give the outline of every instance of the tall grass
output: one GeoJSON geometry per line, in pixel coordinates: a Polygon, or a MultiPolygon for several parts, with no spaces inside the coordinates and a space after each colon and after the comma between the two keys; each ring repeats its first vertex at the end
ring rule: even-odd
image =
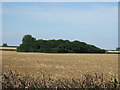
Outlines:
{"type": "Polygon", "coordinates": [[[66,78],[56,79],[52,78],[49,76],[43,74],[43,75],[35,79],[36,78],[32,77],[23,76],[16,71],[12,71],[10,70],[7,72],[2,74],[2,88],[97,88],[95,89],[102,88],[119,88],[120,86],[119,82],[118,77],[114,76],[110,76],[112,77],[108,79],[104,78],[103,74],[99,75],[95,73],[94,75],[89,74],[91,73],[86,73],[83,75],[82,75],[81,79],[75,78],[66,78]]]}

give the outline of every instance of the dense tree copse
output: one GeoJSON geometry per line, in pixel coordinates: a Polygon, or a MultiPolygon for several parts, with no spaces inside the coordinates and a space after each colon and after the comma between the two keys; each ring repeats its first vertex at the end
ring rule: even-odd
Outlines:
{"type": "Polygon", "coordinates": [[[68,40],[61,40],[63,39],[55,40],[43,40],[41,39],[37,40],[31,35],[27,34],[29,35],[25,35],[22,40],[22,45],[21,43],[19,47],[17,47],[17,51],[22,52],[37,52],[52,53],[103,53],[106,51],[104,50],[99,48],[93,45],[86,44],[85,42],[75,41],[72,42],[68,40]]]}

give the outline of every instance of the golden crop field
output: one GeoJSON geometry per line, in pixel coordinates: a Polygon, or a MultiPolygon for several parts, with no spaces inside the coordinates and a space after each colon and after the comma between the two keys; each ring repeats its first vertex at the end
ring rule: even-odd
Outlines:
{"type": "Polygon", "coordinates": [[[115,51],[109,50],[106,52],[111,53],[120,53],[120,51],[116,51],[115,49],[115,51]]]}
{"type": "Polygon", "coordinates": [[[68,78],[77,78],[81,77],[81,75],[87,72],[92,73],[96,73],[100,74],[103,73],[105,77],[106,76],[110,74],[117,74],[118,72],[118,55],[116,54],[73,54],[67,53],[69,54],[65,54],[41,53],[27,53],[12,51],[1,51],[2,53],[2,66],[3,72],[5,72],[9,70],[16,70],[22,74],[31,76],[38,77],[38,76],[43,74],[51,76],[54,78],[59,78],[63,77],[68,78]]]}
{"type": "Polygon", "coordinates": [[[16,47],[0,47],[0,49],[11,49],[16,50],[16,47]]]}

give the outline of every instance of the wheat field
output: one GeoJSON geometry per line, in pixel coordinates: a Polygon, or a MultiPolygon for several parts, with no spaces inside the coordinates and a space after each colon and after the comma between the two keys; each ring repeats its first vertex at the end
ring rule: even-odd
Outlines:
{"type": "Polygon", "coordinates": [[[12,51],[2,51],[2,66],[3,72],[5,72],[9,70],[15,70],[19,72],[24,75],[32,76],[37,77],[40,75],[44,74],[50,76],[54,78],[59,78],[63,77],[68,78],[77,78],[81,77],[81,75],[87,72],[92,73],[96,73],[100,74],[102,73],[106,76],[110,75],[111,74],[117,74],[118,72],[118,55],[116,54],[64,54],[40,53],[27,53],[12,51]]]}
{"type": "Polygon", "coordinates": [[[16,50],[16,47],[0,47],[0,49],[11,49],[16,50]]]}

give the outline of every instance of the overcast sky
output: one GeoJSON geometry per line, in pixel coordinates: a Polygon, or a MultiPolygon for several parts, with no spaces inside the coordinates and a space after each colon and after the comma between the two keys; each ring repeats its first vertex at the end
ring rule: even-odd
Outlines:
{"type": "Polygon", "coordinates": [[[106,49],[115,49],[118,45],[118,3],[116,2],[102,2],[104,3],[96,2],[59,2],[53,3],[55,2],[28,2],[24,3],[18,2],[17,3],[13,2],[6,2],[2,3],[2,15],[3,15],[2,19],[3,43],[8,43],[8,45],[19,45],[21,42],[22,37],[27,34],[32,34],[35,38],[40,39],[62,39],[69,40],[74,41],[72,40],[77,40],[85,42],[89,44],[95,45],[101,48],[106,49]]]}

